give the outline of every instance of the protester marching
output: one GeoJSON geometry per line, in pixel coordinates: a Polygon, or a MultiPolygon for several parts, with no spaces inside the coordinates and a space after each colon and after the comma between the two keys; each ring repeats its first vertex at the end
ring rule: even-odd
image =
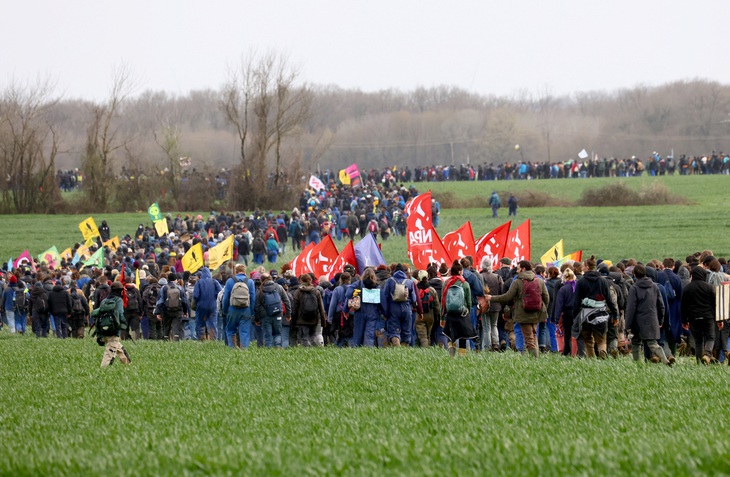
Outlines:
{"type": "MultiPolygon", "coordinates": [[[[680,259],[668,258],[641,263],[629,258],[614,262],[592,256],[584,259],[582,251],[566,253],[561,239],[538,260],[532,260],[530,219],[513,227],[511,220],[475,239],[470,221],[441,237],[436,230],[439,207],[430,192],[420,193],[412,186],[329,188],[314,176],[298,207],[289,212],[217,213],[202,215],[163,214],[156,203],[149,207],[150,224],[140,224],[133,235],[114,236],[115,224],[88,218],[78,224],[83,240],[60,252],[53,246],[35,258],[27,250],[4,264],[2,316],[9,333],[34,333],[36,337],[81,338],[92,335],[106,348],[102,365],[132,361],[122,343],[127,340],[218,340],[233,348],[306,346],[371,347],[444,347],[453,355],[481,351],[501,352],[512,350],[535,356],[551,352],[570,356],[607,358],[625,356],[673,365],[678,355],[693,355],[703,364],[727,360],[729,294],[726,261],[705,250],[680,259]],[[409,260],[386,261],[378,244],[392,234],[406,236],[409,260]],[[290,263],[277,263],[289,241],[298,255],[290,263]]],[[[341,174],[341,182],[357,182],[360,173],[354,167],[341,174]]]]}

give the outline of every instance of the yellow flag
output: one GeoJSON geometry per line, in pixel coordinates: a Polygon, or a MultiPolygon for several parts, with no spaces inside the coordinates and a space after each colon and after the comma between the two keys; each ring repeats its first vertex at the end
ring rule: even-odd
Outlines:
{"type": "Polygon", "coordinates": [[[60,253],[60,257],[68,261],[72,259],[73,257],[73,251],[71,247],[69,247],[62,252],[60,253]]]}
{"type": "Polygon", "coordinates": [[[555,262],[563,258],[564,254],[564,248],[563,239],[562,239],[548,250],[541,258],[541,263],[546,266],[549,263],[555,262]]]}
{"type": "Polygon", "coordinates": [[[87,248],[93,246],[95,242],[94,237],[90,237],[85,243],[84,246],[87,247],[87,248]]]}
{"type": "Polygon", "coordinates": [[[86,260],[88,260],[91,256],[92,255],[87,245],[83,245],[78,248],[76,253],[81,257],[85,259],[86,260]]]}
{"type": "Polygon", "coordinates": [[[349,175],[345,169],[339,171],[339,179],[342,184],[346,185],[350,185],[351,181],[349,175]]]}
{"type": "Polygon", "coordinates": [[[108,241],[103,243],[103,246],[108,247],[113,251],[116,252],[120,245],[120,241],[118,236],[115,236],[108,241]]]}
{"type": "Polygon", "coordinates": [[[203,254],[202,245],[199,243],[190,248],[182,258],[182,264],[185,271],[189,271],[190,273],[194,273],[198,270],[204,266],[203,254]]]}
{"type": "Polygon", "coordinates": [[[79,228],[84,238],[87,242],[97,236],[99,236],[99,232],[97,227],[92,216],[83,221],[79,224],[79,228]]]}
{"type": "Polygon", "coordinates": [[[227,261],[233,258],[233,236],[231,236],[222,242],[209,250],[209,268],[212,270],[216,270],[227,261]]]}
{"type": "Polygon", "coordinates": [[[159,237],[168,234],[169,232],[166,219],[162,219],[154,222],[155,228],[159,237]]]}
{"type": "Polygon", "coordinates": [[[135,283],[138,290],[140,289],[140,270],[137,270],[135,273],[135,283]]]}

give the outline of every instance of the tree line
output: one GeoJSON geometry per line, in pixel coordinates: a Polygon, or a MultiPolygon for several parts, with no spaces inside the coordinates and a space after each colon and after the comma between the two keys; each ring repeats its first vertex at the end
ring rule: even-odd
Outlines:
{"type": "Polygon", "coordinates": [[[580,92],[559,97],[546,88],[535,92],[521,91],[508,97],[481,95],[451,86],[369,92],[309,84],[285,56],[275,53],[245,56],[227,72],[222,87],[175,95],[162,91],[140,91],[129,68],[120,67],[112,73],[109,96],[101,101],[62,98],[49,79],[12,84],[0,93],[0,165],[5,174],[0,184],[0,213],[60,212],[69,210],[69,199],[59,193],[57,171],[78,168],[83,178],[76,207],[84,206],[96,210],[126,210],[136,198],[146,203],[148,196],[164,204],[167,209],[208,208],[218,201],[206,184],[222,173],[231,184],[223,205],[236,210],[288,206],[310,173],[329,168],[335,171],[356,161],[362,168],[534,162],[558,163],[577,158],[578,151],[585,149],[594,157],[645,158],[653,154],[700,155],[722,150],[730,132],[730,86],[701,79],[676,81],[655,87],[641,85],[609,92],[580,92]]]}

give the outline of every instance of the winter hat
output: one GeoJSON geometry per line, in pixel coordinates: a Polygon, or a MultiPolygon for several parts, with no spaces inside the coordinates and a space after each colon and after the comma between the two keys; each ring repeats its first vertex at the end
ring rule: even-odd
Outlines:
{"type": "Polygon", "coordinates": [[[158,282],[160,286],[166,286],[168,283],[167,279],[163,278],[160,278],[158,282]]]}
{"type": "Polygon", "coordinates": [[[9,282],[9,283],[14,284],[12,283],[17,283],[17,277],[14,275],[10,275],[9,282]]]}
{"type": "Polygon", "coordinates": [[[500,263],[505,265],[509,265],[513,262],[512,261],[510,258],[504,257],[501,260],[500,258],[500,263]]]}

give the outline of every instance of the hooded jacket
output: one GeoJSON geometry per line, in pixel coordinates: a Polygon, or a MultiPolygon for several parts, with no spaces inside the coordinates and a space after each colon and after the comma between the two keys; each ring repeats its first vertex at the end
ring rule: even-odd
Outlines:
{"type": "Polygon", "coordinates": [[[324,308],[322,297],[316,287],[310,284],[302,284],[299,288],[293,295],[292,314],[293,320],[295,325],[315,326],[318,322],[324,327],[326,323],[326,314],[324,308]],[[303,293],[313,293],[318,301],[318,309],[317,317],[308,319],[301,314],[301,297],[303,293]]]}
{"type": "Polygon", "coordinates": [[[59,315],[69,315],[72,308],[72,304],[70,295],[63,287],[60,283],[55,285],[50,293],[48,293],[48,297],[49,313],[54,316],[59,315]]]}
{"type": "Polygon", "coordinates": [[[272,280],[268,280],[261,285],[260,293],[256,295],[255,314],[256,321],[260,321],[268,315],[265,304],[265,295],[269,293],[277,293],[279,296],[283,305],[283,311],[282,316],[291,317],[291,304],[288,295],[282,286],[281,286],[272,280]]]}
{"type": "Polygon", "coordinates": [[[608,288],[610,285],[597,271],[593,270],[584,274],[576,283],[573,307],[573,313],[574,319],[577,318],[582,307],[582,302],[584,298],[589,298],[598,301],[605,301],[609,312],[613,317],[618,316],[618,311],[615,301],[611,300],[608,288]]]}
{"type": "Polygon", "coordinates": [[[546,321],[547,317],[547,307],[549,303],[549,295],[543,280],[536,278],[534,271],[528,270],[520,272],[512,283],[507,292],[501,295],[491,295],[491,301],[498,303],[508,303],[514,300],[514,305],[512,315],[512,320],[516,323],[537,323],[546,321]],[[523,280],[531,281],[536,279],[540,280],[539,281],[542,300],[542,307],[540,311],[529,312],[525,311],[523,301],[524,290],[523,280]]]}
{"type": "Polygon", "coordinates": [[[691,281],[683,290],[681,301],[681,317],[683,323],[687,323],[691,320],[714,320],[716,311],[715,298],[715,289],[707,281],[707,271],[699,267],[694,267],[691,272],[691,281]]]}
{"type": "Polygon", "coordinates": [[[417,294],[413,283],[402,270],[397,270],[393,275],[392,279],[388,279],[381,290],[381,303],[385,317],[390,317],[392,311],[398,307],[408,310],[417,305],[417,294]],[[408,292],[408,301],[400,303],[394,302],[392,296],[395,290],[395,285],[396,283],[404,285],[408,292]]]}
{"type": "Polygon", "coordinates": [[[218,294],[223,287],[221,285],[218,281],[213,279],[210,271],[206,266],[200,269],[200,278],[195,284],[193,292],[193,299],[195,300],[197,311],[212,311],[216,309],[216,302],[218,294]]]}
{"type": "Polygon", "coordinates": [[[39,311],[36,305],[41,299],[47,302],[47,293],[43,286],[42,282],[36,282],[31,289],[30,293],[29,308],[29,313],[33,316],[39,316],[48,314],[48,310],[44,311],[39,311]]]}
{"type": "Polygon", "coordinates": [[[626,325],[626,329],[632,329],[635,334],[638,333],[642,340],[658,340],[660,337],[660,328],[663,322],[665,310],[665,305],[658,286],[647,276],[636,281],[629,291],[625,315],[626,325]]]}

